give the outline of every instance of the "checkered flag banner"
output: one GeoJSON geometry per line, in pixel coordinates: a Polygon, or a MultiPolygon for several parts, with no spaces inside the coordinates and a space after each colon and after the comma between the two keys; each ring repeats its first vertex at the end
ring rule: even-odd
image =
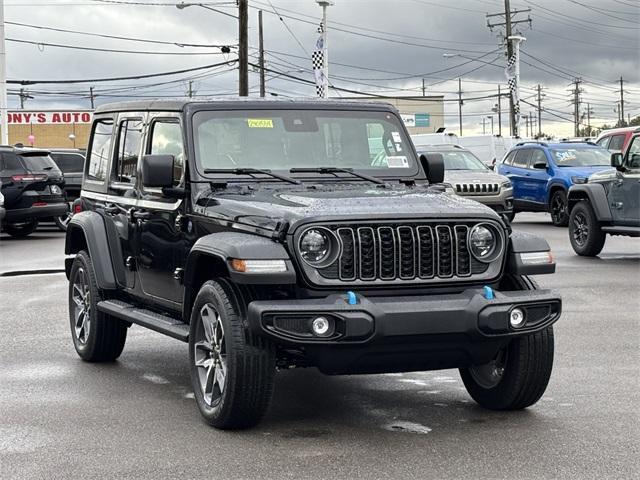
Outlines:
{"type": "Polygon", "coordinates": [[[315,48],[312,54],[312,63],[316,86],[316,92],[318,97],[324,97],[325,90],[327,87],[327,80],[324,73],[324,45],[322,33],[323,27],[321,22],[319,29],[320,35],[316,43],[315,48]]]}
{"type": "Polygon", "coordinates": [[[513,103],[514,112],[516,123],[516,127],[520,126],[519,125],[520,115],[519,96],[518,89],[518,84],[516,76],[516,69],[517,57],[515,53],[508,59],[505,69],[505,76],[506,76],[510,92],[513,103]]]}

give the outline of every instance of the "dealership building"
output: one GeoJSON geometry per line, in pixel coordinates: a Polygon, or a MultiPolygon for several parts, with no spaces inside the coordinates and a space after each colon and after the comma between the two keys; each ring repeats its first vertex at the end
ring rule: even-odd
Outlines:
{"type": "Polygon", "coordinates": [[[7,114],[8,124],[9,144],[13,145],[18,144],[43,148],[86,148],[93,114],[91,110],[9,110],[7,114]]]}

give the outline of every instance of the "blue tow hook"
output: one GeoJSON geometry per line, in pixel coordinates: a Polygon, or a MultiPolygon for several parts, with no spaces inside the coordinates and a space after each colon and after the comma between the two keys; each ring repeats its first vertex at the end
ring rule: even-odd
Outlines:
{"type": "Polygon", "coordinates": [[[358,303],[356,294],[352,291],[348,291],[347,293],[346,291],[347,299],[347,303],[350,305],[355,305],[358,303]]]}
{"type": "Polygon", "coordinates": [[[484,293],[484,297],[488,300],[492,300],[495,298],[493,289],[489,286],[485,286],[483,287],[484,293]]]}

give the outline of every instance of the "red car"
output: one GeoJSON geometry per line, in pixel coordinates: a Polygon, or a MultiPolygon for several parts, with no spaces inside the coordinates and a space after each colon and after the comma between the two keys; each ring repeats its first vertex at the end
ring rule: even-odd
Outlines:
{"type": "Polygon", "coordinates": [[[597,138],[595,143],[613,153],[624,153],[626,150],[634,133],[640,132],[640,127],[636,126],[626,127],[612,129],[603,131],[597,138]]]}

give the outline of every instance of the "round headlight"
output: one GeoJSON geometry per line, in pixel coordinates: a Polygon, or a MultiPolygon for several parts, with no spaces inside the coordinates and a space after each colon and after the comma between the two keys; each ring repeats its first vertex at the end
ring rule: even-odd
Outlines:
{"type": "Polygon", "coordinates": [[[300,240],[300,253],[302,258],[307,262],[311,264],[316,264],[320,263],[330,255],[331,243],[327,233],[320,229],[308,229],[302,236],[300,240]]]}
{"type": "Polygon", "coordinates": [[[483,225],[476,225],[471,230],[469,234],[469,245],[471,252],[475,258],[481,261],[485,261],[490,258],[496,249],[497,240],[493,230],[483,225]]]}

